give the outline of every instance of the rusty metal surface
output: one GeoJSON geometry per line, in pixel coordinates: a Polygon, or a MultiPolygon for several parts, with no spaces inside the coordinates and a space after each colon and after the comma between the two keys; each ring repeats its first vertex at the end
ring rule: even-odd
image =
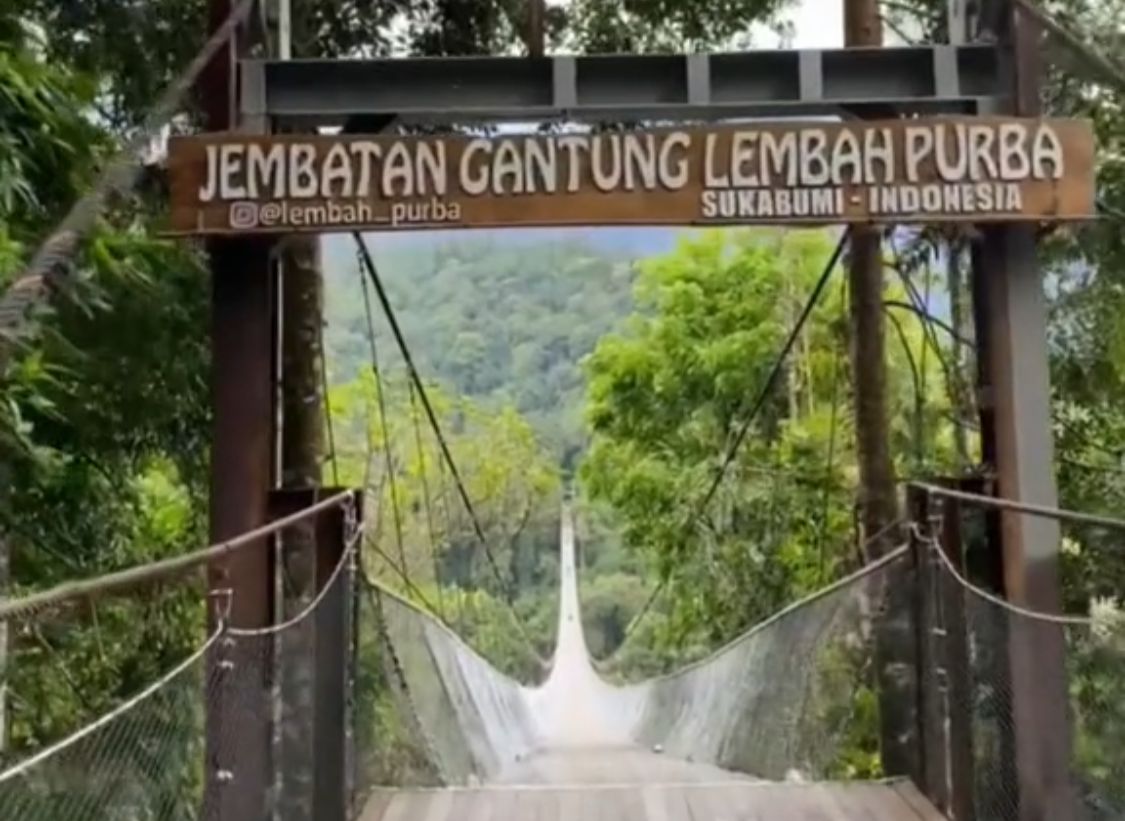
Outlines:
{"type": "MultiPolygon", "coordinates": [[[[1046,309],[1033,225],[1008,224],[984,228],[979,257],[974,260],[975,293],[984,295],[981,317],[987,326],[987,347],[981,354],[987,372],[992,414],[992,441],[984,443],[983,452],[993,456],[997,496],[1044,506],[1057,505],[1046,334],[1046,309]]],[[[1075,803],[1069,770],[1071,745],[1064,635],[1059,625],[1017,622],[1008,630],[1008,662],[1011,685],[1010,712],[1015,757],[1013,794],[1017,794],[1021,821],[1069,821],[1074,818],[1075,803]]],[[[1059,526],[1055,520],[1007,511],[999,516],[1004,592],[1009,600],[1041,612],[1060,612],[1060,591],[1058,578],[1059,526]]],[[[1010,113],[1021,116],[1040,115],[1040,31],[1015,11],[1015,4],[1007,0],[997,6],[1005,75],[1010,81],[1010,113]]]]}
{"type": "MultiPolygon", "coordinates": [[[[314,818],[318,821],[345,821],[348,815],[347,742],[347,706],[350,701],[348,667],[348,653],[351,642],[352,564],[345,564],[341,577],[333,579],[341,562],[347,562],[347,527],[345,510],[338,508],[318,517],[316,531],[316,593],[328,589],[328,594],[317,609],[314,618],[315,640],[315,685],[313,733],[314,774],[313,793],[314,818]]],[[[321,491],[321,495],[332,495],[330,491],[321,491]]]]}
{"type": "MultiPolygon", "coordinates": [[[[948,805],[941,808],[946,814],[960,821],[974,821],[976,812],[973,801],[974,769],[972,734],[970,654],[964,590],[958,586],[940,585],[942,625],[943,630],[941,659],[948,688],[948,708],[949,784],[948,805]]],[[[940,549],[959,572],[965,571],[961,510],[960,503],[947,499],[940,502],[940,549]]],[[[959,489],[972,492],[978,489],[979,479],[949,481],[959,489]]]]}
{"type": "MultiPolygon", "coordinates": [[[[212,361],[213,429],[211,467],[210,536],[217,542],[257,528],[268,521],[268,495],[272,486],[275,452],[273,363],[276,340],[273,319],[273,278],[269,267],[269,244],[260,238],[212,242],[212,361]]],[[[242,674],[257,679],[252,684],[239,679],[239,691],[212,700],[207,719],[207,805],[210,818],[264,818],[267,789],[272,783],[270,685],[269,665],[261,662],[242,674]],[[238,789],[218,779],[220,771],[237,772],[238,789]]],[[[256,629],[270,624],[274,616],[274,553],[267,538],[217,562],[208,569],[211,590],[230,590],[230,622],[233,627],[256,629]]]]}
{"type": "MultiPolygon", "coordinates": [[[[1045,506],[1056,506],[1046,335],[1046,313],[1032,228],[1011,225],[985,231],[982,257],[989,294],[990,349],[988,353],[994,409],[996,493],[1003,498],[1045,506]]],[[[1020,622],[1012,625],[1008,635],[1012,717],[1021,819],[1063,821],[1073,817],[1074,805],[1069,773],[1071,736],[1067,714],[1068,694],[1063,630],[1056,624],[1020,622]]],[[[1061,535],[1057,520],[1004,510],[1000,515],[1000,547],[1003,559],[1004,591],[1011,601],[1041,612],[1060,612],[1058,557],[1061,535]]]]}

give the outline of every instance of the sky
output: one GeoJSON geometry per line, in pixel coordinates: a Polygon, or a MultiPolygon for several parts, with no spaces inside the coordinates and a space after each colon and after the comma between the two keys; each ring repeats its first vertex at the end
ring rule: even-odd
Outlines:
{"type": "MultiPolygon", "coordinates": [[[[783,17],[794,24],[795,37],[791,47],[806,49],[829,48],[841,47],[843,43],[843,0],[795,0],[783,17]]],[[[760,36],[756,37],[756,47],[769,48],[777,45],[777,37],[762,26],[760,36]]],[[[546,0],[552,6],[567,5],[571,0],[546,0]]]]}
{"type": "MultiPolygon", "coordinates": [[[[792,47],[805,49],[832,48],[843,47],[843,0],[797,0],[784,17],[794,24],[795,36],[792,47]]],[[[762,48],[774,45],[774,41],[763,39],[762,48]]]]}

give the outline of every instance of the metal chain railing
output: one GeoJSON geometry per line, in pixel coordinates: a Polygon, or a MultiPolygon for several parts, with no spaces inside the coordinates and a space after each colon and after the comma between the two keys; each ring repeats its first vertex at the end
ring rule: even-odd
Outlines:
{"type": "MultiPolygon", "coordinates": [[[[0,815],[5,821],[120,818],[174,821],[212,817],[216,808],[204,789],[237,788],[243,768],[261,765],[241,757],[247,724],[209,721],[207,715],[249,715],[263,708],[262,682],[277,678],[277,671],[302,665],[314,676],[316,659],[284,654],[284,637],[312,626],[317,637],[332,629],[329,641],[345,642],[331,616],[345,612],[352,599],[355,561],[363,531],[351,493],[344,493],[233,540],[173,560],[47,591],[5,604],[2,618],[12,631],[6,662],[12,747],[0,751],[0,815]],[[335,508],[342,508],[342,552],[313,600],[301,612],[281,623],[258,629],[236,628],[229,621],[234,592],[207,589],[191,571],[293,524],[335,508]],[[184,635],[199,635],[209,606],[214,626],[205,641],[179,658],[168,658],[184,635]],[[144,583],[141,596],[111,597],[144,583]]],[[[268,699],[277,704],[296,695],[275,689],[268,699]]],[[[314,738],[306,738],[307,762],[315,761],[314,738]]],[[[353,622],[346,614],[339,620],[347,630],[353,622]]],[[[346,650],[340,650],[340,665],[347,663],[346,650]]],[[[297,774],[281,771],[282,781],[297,774]]]]}
{"type": "Polygon", "coordinates": [[[927,494],[936,512],[911,525],[920,579],[919,642],[928,660],[921,675],[923,701],[930,706],[921,718],[931,731],[925,750],[925,790],[943,811],[955,818],[1018,821],[1048,807],[1053,816],[1099,820],[1125,818],[1125,671],[1125,616],[1119,596],[1125,573],[1125,520],[1018,502],[919,483],[914,489],[927,494]],[[1059,609],[1049,611],[1015,601],[997,592],[996,566],[988,561],[997,548],[987,540],[997,523],[990,524],[990,511],[997,515],[1056,520],[1062,527],[1057,557],[1044,560],[1057,567],[1059,609]],[[1037,788],[1030,791],[1029,773],[1036,773],[1037,788]]]}

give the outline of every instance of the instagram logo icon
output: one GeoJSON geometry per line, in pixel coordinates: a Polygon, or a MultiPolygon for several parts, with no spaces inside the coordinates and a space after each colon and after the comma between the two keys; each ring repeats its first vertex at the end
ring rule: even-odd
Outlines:
{"type": "Polygon", "coordinates": [[[229,210],[229,224],[231,228],[238,229],[248,229],[257,227],[259,221],[258,216],[258,208],[255,203],[240,201],[231,204],[229,210]]]}

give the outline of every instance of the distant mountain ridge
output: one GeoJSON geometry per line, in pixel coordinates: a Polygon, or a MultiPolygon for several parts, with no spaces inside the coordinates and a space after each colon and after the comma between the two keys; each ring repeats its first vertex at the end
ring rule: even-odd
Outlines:
{"type": "MultiPolygon", "coordinates": [[[[677,227],[646,227],[513,228],[375,232],[367,234],[369,245],[374,249],[404,251],[424,247],[433,247],[464,240],[485,241],[495,245],[516,247],[530,245],[555,244],[579,240],[592,249],[616,258],[638,259],[671,251],[680,236],[692,229],[677,227]]],[[[354,267],[355,250],[352,238],[347,234],[326,235],[323,241],[327,259],[347,258],[349,271],[354,267]]]]}
{"type": "MultiPolygon", "coordinates": [[[[369,247],[416,363],[425,378],[438,380],[454,394],[469,397],[490,407],[511,403],[530,420],[538,435],[568,463],[584,443],[582,359],[633,310],[632,285],[636,261],[671,251],[684,230],[661,228],[494,229],[375,233],[367,236],[369,247]]],[[[327,237],[323,243],[329,372],[334,381],[348,381],[369,366],[370,353],[366,338],[366,321],[355,243],[347,234],[327,237]]],[[[394,369],[401,363],[380,315],[375,321],[382,366],[394,369]]]]}

